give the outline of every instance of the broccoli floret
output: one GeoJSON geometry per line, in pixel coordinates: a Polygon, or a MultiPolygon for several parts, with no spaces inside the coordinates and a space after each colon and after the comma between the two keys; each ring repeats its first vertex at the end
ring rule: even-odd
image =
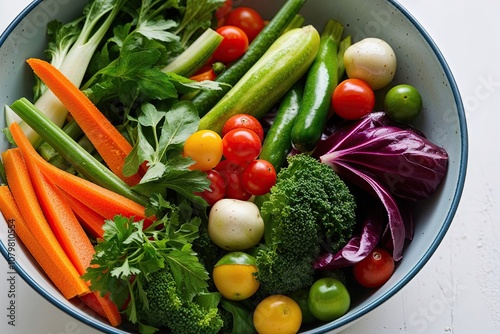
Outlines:
{"type": "Polygon", "coordinates": [[[183,299],[179,293],[173,276],[169,270],[165,268],[151,274],[147,283],[144,288],[149,304],[148,308],[140,310],[139,315],[139,319],[142,324],[158,328],[167,328],[171,334],[215,334],[219,332],[223,325],[223,321],[217,307],[205,308],[193,301],[183,299]]]}
{"type": "Polygon", "coordinates": [[[261,213],[266,225],[265,242],[260,246],[256,256],[256,262],[258,269],[257,278],[261,284],[261,289],[268,293],[288,293],[311,285],[314,279],[314,272],[311,264],[319,254],[322,248],[326,248],[330,251],[335,251],[341,248],[351,237],[356,223],[356,203],[355,198],[348,187],[331,168],[314,158],[304,154],[298,154],[288,158],[288,166],[278,173],[276,185],[272,188],[268,199],[264,201],[261,207],[261,213]]]}
{"type": "Polygon", "coordinates": [[[314,271],[312,266],[310,254],[306,254],[302,252],[283,251],[264,245],[260,246],[256,256],[256,264],[258,268],[256,276],[260,283],[259,296],[273,294],[286,294],[294,291],[302,287],[310,286],[313,282],[313,277],[314,271]]]}

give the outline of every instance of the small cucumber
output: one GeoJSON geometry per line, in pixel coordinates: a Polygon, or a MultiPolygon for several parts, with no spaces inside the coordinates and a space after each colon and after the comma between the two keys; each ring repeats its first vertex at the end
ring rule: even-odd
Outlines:
{"type": "Polygon", "coordinates": [[[223,125],[231,116],[243,113],[252,115],[258,119],[268,112],[308,70],[315,58],[320,44],[320,36],[318,32],[311,24],[302,28],[296,28],[280,36],[263,55],[236,84],[200,121],[199,129],[208,129],[221,133],[223,125]]]}
{"type": "Polygon", "coordinates": [[[318,54],[307,75],[302,104],[291,133],[292,144],[294,148],[302,152],[310,152],[315,148],[320,138],[326,124],[331,105],[331,98],[334,90],[338,83],[338,50],[343,31],[343,25],[335,20],[330,19],[327,23],[321,35],[321,42],[318,54]]]}
{"type": "Polygon", "coordinates": [[[303,80],[299,80],[287,93],[283,98],[280,103],[277,113],[273,122],[265,137],[260,155],[260,158],[269,161],[278,173],[285,161],[288,154],[292,148],[291,139],[291,131],[300,107],[304,86],[303,80]]]}
{"type": "Polygon", "coordinates": [[[205,115],[229,90],[231,86],[235,85],[242,76],[256,63],[294,18],[307,0],[287,0],[271,20],[257,36],[251,44],[245,54],[228,68],[224,73],[217,77],[216,81],[227,84],[222,86],[222,90],[205,90],[200,92],[191,100],[195,105],[199,112],[200,117],[205,115]]]}

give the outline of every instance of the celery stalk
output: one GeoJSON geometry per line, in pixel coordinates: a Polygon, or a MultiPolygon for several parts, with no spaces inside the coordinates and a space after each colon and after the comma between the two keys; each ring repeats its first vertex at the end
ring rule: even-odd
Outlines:
{"type": "MultiPolygon", "coordinates": [[[[52,159],[57,155],[59,155],[57,151],[51,146],[47,142],[43,142],[38,148],[38,152],[44,159],[48,161],[52,159]]],[[[70,137],[74,139],[79,138],[83,133],[83,132],[77,123],[73,120],[74,121],[69,122],[62,128],[65,133],[70,137]]]]}
{"type": "MultiPolygon", "coordinates": [[[[58,60],[61,64],[59,69],[75,86],[80,86],[89,63],[95,51],[122,7],[127,0],[95,0],[85,11],[85,20],[84,25],[80,34],[65,56],[63,60],[58,60]]],[[[62,127],[67,117],[68,111],[56,96],[50,90],[46,90],[35,102],[35,106],[51,119],[57,126],[62,127]]],[[[8,115],[12,112],[7,108],[5,108],[7,124],[16,121],[20,123],[21,128],[32,144],[36,147],[41,143],[39,133],[22,122],[14,115],[8,115]]]]}
{"type": "Polygon", "coordinates": [[[147,197],[141,195],[134,191],[124,182],[83,148],[69,136],[58,126],[53,122],[41,111],[26,98],[22,98],[11,104],[11,109],[25,122],[35,131],[40,135],[40,137],[57,150],[61,156],[67,160],[76,170],[89,180],[103,187],[115,192],[136,202],[142,205],[147,205],[148,201],[147,197]]]}
{"type": "Polygon", "coordinates": [[[352,40],[351,35],[348,35],[342,39],[339,44],[339,47],[337,55],[338,57],[338,79],[342,78],[345,72],[344,58],[344,54],[347,48],[352,45],[352,40]]]}
{"type": "Polygon", "coordinates": [[[164,72],[172,72],[182,76],[188,77],[194,74],[200,67],[204,65],[222,41],[223,37],[215,31],[209,28],[199,37],[182,53],[178,56],[170,63],[161,70],[164,72]]]}

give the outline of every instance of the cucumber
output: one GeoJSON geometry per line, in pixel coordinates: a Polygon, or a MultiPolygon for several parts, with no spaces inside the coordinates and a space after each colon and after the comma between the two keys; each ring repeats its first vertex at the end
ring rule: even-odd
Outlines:
{"type": "Polygon", "coordinates": [[[200,117],[204,116],[238,81],[261,57],[273,43],[282,33],[283,31],[294,18],[307,0],[288,0],[275,15],[271,20],[257,36],[251,44],[245,54],[238,60],[232,64],[225,72],[218,76],[215,81],[227,84],[222,86],[222,90],[205,90],[200,92],[195,96],[191,100],[199,112],[200,117]]]}
{"type": "Polygon", "coordinates": [[[310,152],[315,148],[319,140],[326,124],[331,106],[331,98],[334,90],[338,83],[338,50],[343,31],[343,25],[335,20],[330,19],[327,23],[321,35],[321,42],[318,54],[307,75],[301,107],[298,114],[291,133],[292,146],[299,151],[304,152],[310,152]]]}
{"type": "Polygon", "coordinates": [[[299,80],[287,93],[280,102],[277,113],[273,122],[265,137],[260,155],[260,159],[268,160],[273,165],[277,173],[278,173],[285,161],[288,154],[292,148],[291,139],[291,131],[300,107],[304,86],[303,80],[299,80]]]}
{"type": "Polygon", "coordinates": [[[224,97],[204,116],[200,120],[199,129],[207,129],[212,130],[220,134],[224,123],[233,115],[244,113],[249,114],[259,119],[271,109],[302,76],[307,72],[318,52],[320,41],[320,36],[318,32],[311,24],[302,28],[296,28],[280,36],[265,53],[224,97]]]}

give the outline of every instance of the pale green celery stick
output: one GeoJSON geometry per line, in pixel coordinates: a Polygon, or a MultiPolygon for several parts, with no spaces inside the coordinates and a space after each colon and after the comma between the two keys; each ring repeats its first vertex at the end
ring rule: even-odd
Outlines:
{"type": "Polygon", "coordinates": [[[182,53],[178,56],[170,63],[161,70],[164,72],[171,72],[183,76],[188,77],[194,74],[198,69],[202,67],[214,52],[222,41],[223,37],[215,31],[209,28],[199,37],[182,53]]]}
{"type": "Polygon", "coordinates": [[[344,54],[347,48],[352,44],[352,40],[351,35],[348,35],[341,40],[339,44],[338,57],[338,79],[342,78],[345,72],[344,58],[344,54]]]}
{"type": "Polygon", "coordinates": [[[136,192],[104,165],[83,148],[74,140],[70,137],[58,126],[53,122],[26,98],[22,98],[12,103],[11,108],[35,131],[37,131],[42,138],[55,149],[80,173],[87,179],[103,187],[115,192],[140,204],[145,206],[149,202],[148,198],[136,192]]]}
{"type": "MultiPolygon", "coordinates": [[[[107,1],[95,0],[87,11],[84,26],[81,33],[65,57],[59,70],[76,86],[80,86],[89,63],[95,51],[123,5],[125,4],[126,0],[107,1]],[[105,21],[101,23],[101,19],[107,15],[105,21]]],[[[34,104],[40,110],[54,123],[61,128],[65,122],[68,111],[55,95],[50,90],[46,90],[34,104]]],[[[39,134],[34,130],[24,124],[20,123],[21,128],[32,144],[36,147],[41,144],[39,134]]],[[[17,117],[13,115],[7,115],[6,120],[17,120],[17,117]]],[[[6,113],[10,113],[10,109],[6,109],[6,113]]]]}

